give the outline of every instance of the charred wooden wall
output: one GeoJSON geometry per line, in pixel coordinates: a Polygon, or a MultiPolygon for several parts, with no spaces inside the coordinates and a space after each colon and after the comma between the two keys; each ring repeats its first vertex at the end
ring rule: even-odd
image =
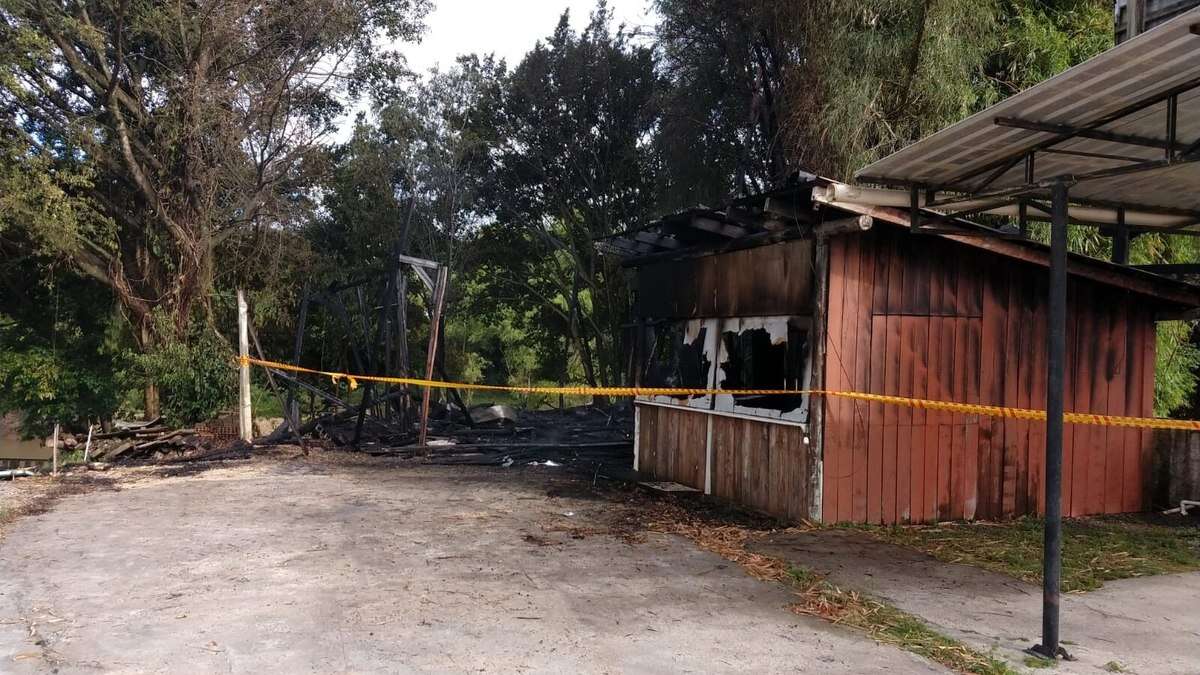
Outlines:
{"type": "Polygon", "coordinates": [[[643,318],[676,318],[752,316],[779,314],[804,314],[812,309],[813,260],[811,240],[793,240],[776,244],[681,260],[648,264],[638,268],[636,315],[643,318]]]}
{"type": "Polygon", "coordinates": [[[1185,430],[1154,430],[1154,490],[1152,494],[1154,507],[1178,507],[1181,500],[1200,500],[1200,432],[1185,430]]]}
{"type": "Polygon", "coordinates": [[[711,485],[712,494],[785,519],[796,520],[809,518],[809,477],[815,467],[810,466],[804,429],[798,426],[717,415],[700,411],[651,405],[638,405],[638,470],[656,480],[673,481],[702,490],[711,485]],[[711,477],[707,477],[709,437],[711,440],[711,477]]]}
{"type": "MultiPolygon", "coordinates": [[[[830,242],[825,376],[828,388],[1025,408],[1044,408],[1046,391],[1046,270],[939,238],[918,236],[882,224],[866,234],[839,237],[830,242]]],[[[897,523],[969,518],[1003,518],[1042,511],[1045,444],[1044,424],[921,410],[831,398],[825,404],[822,518],[825,522],[897,523]]],[[[1071,411],[1140,416],[1152,415],[1155,338],[1153,301],[1126,291],[1074,278],[1069,281],[1066,406],[1071,411]]],[[[1147,503],[1151,440],[1149,431],[1067,425],[1064,446],[1063,512],[1072,516],[1140,510],[1147,503]]]]}

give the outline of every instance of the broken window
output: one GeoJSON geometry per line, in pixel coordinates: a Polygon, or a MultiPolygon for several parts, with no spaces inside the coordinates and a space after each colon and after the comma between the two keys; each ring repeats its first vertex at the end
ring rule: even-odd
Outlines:
{"type": "MultiPolygon", "coordinates": [[[[641,386],[677,388],[801,390],[807,388],[810,369],[810,318],[785,316],[686,320],[653,324],[646,332],[641,386]]],[[[793,395],[724,394],[642,398],[654,402],[799,422],[807,422],[808,397],[798,393],[793,395]]]]}
{"type": "MultiPolygon", "coordinates": [[[[684,322],[668,322],[655,325],[649,332],[642,382],[646,387],[693,388],[710,388],[713,359],[710,336],[712,331],[708,321],[693,320],[684,322]]],[[[698,396],[676,398],[703,398],[698,396]]]]}
{"type": "MultiPolygon", "coordinates": [[[[805,318],[768,317],[734,319],[726,320],[722,326],[720,362],[718,388],[731,390],[744,389],[805,389],[809,365],[809,321],[805,318]]],[[[763,413],[773,417],[796,413],[802,420],[807,418],[807,397],[799,393],[795,395],[770,395],[736,394],[719,397],[717,407],[763,413]]]]}

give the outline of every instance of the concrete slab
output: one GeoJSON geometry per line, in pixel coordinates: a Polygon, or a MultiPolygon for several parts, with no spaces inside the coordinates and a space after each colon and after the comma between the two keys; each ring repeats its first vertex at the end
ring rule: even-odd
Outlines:
{"type": "Polygon", "coordinates": [[[189,476],[117,481],[118,490],[66,497],[47,513],[22,519],[8,528],[0,547],[0,672],[459,672],[630,673],[701,672],[923,673],[944,672],[919,658],[823,621],[788,612],[789,594],[781,585],[756,581],[738,568],[680,538],[651,534],[640,544],[597,532],[622,505],[593,496],[544,467],[515,470],[395,465],[348,466],[317,461],[256,462],[189,476]]]}
{"type": "MultiPolygon", "coordinates": [[[[1023,650],[1039,640],[1041,625],[1041,587],[971,566],[944,563],[918,551],[880,541],[855,531],[826,530],[803,533],[781,533],[749,546],[753,551],[782,558],[827,575],[831,582],[870,593],[926,620],[943,632],[985,651],[994,649],[1015,664],[1023,663],[1023,650]]],[[[1068,649],[1079,661],[1059,664],[1058,673],[1096,673],[1112,660],[1141,675],[1198,675],[1200,666],[1200,572],[1107,582],[1101,589],[1085,594],[1069,594],[1062,596],[1062,635],[1068,649]]]]}

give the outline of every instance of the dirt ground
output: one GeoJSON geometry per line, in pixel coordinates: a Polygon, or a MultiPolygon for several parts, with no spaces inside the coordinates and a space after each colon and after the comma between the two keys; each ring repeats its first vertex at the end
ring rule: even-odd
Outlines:
{"type": "Polygon", "coordinates": [[[316,455],[231,462],[206,470],[184,468],[171,477],[149,469],[110,472],[102,488],[62,497],[49,511],[18,518],[0,534],[0,672],[697,672],[939,672],[938,668],[904,651],[876,644],[864,635],[788,611],[789,593],[779,584],[756,581],[742,570],[678,537],[611,526],[631,519],[627,503],[548,467],[512,469],[422,466],[377,460],[346,460],[316,455]]]}
{"type": "MultiPolygon", "coordinates": [[[[882,598],[903,610],[922,617],[938,630],[986,653],[992,649],[1015,665],[1024,662],[1023,650],[1038,642],[1041,626],[1041,587],[977,567],[941,562],[921,552],[880,541],[858,532],[834,529],[802,533],[778,533],[752,545],[750,549],[766,555],[776,556],[828,575],[829,580],[882,598]]],[[[1147,675],[1197,675],[1200,671],[1200,613],[1195,610],[1200,594],[1200,572],[1108,581],[1097,591],[1061,595],[1061,634],[1065,647],[1078,661],[1060,663],[1054,673],[1099,673],[1118,664],[1126,671],[1147,675]]]]}

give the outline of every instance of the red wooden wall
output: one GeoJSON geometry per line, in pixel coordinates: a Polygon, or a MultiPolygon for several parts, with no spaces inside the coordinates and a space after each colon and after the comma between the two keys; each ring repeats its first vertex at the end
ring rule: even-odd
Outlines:
{"type": "MultiPolygon", "coordinates": [[[[869,232],[830,240],[825,377],[827,388],[1027,408],[1044,408],[1046,391],[1046,269],[931,236],[927,238],[881,224],[869,232]]],[[[885,523],[1004,518],[1042,511],[1045,444],[1043,424],[922,410],[832,398],[825,402],[822,520],[885,523]]],[[[1130,292],[1071,277],[1068,293],[1066,408],[1071,411],[1144,416],[1152,415],[1155,338],[1152,301],[1130,292]]],[[[1146,502],[1151,440],[1149,431],[1067,425],[1064,446],[1064,513],[1071,516],[1141,510],[1146,502]]]]}

